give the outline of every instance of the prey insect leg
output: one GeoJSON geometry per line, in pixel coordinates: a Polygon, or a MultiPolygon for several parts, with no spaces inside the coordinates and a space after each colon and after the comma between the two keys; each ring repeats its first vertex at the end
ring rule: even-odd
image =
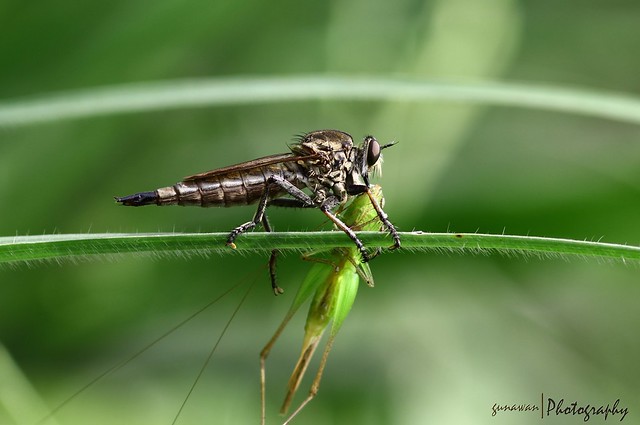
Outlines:
{"type": "Polygon", "coordinates": [[[320,386],[320,382],[325,368],[329,353],[333,345],[334,340],[334,336],[332,334],[328,340],[325,347],[316,375],[313,381],[308,395],[289,417],[283,423],[283,425],[288,425],[303,409],[317,394],[320,386]]]}
{"type": "Polygon", "coordinates": [[[297,310],[297,307],[288,312],[284,319],[272,337],[262,350],[260,354],[260,375],[261,397],[261,425],[265,425],[266,421],[266,362],[271,350],[279,337],[297,310]]]}

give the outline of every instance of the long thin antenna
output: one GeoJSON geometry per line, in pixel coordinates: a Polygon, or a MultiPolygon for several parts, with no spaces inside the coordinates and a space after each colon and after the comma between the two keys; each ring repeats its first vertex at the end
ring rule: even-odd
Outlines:
{"type": "Polygon", "coordinates": [[[197,375],[187,394],[173,420],[171,425],[175,425],[185,406],[211,360],[218,346],[236,315],[237,314],[255,285],[257,279],[253,279],[253,283],[248,288],[219,335],[197,375]]]}
{"type": "Polygon", "coordinates": [[[59,404],[46,415],[35,424],[40,425],[51,418],[64,407],[80,395],[92,387],[101,380],[130,363],[159,342],[177,330],[229,294],[246,282],[246,279],[240,279],[233,285],[227,289],[214,299],[209,302],[161,335],[127,358],[115,364],[94,378],[85,385],[73,393],[59,404]]]}

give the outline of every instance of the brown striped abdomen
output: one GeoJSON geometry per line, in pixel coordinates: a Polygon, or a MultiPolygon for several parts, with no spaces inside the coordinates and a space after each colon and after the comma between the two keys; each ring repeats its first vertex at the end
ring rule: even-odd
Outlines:
{"type": "MultiPolygon", "coordinates": [[[[156,189],[157,196],[156,205],[174,205],[212,207],[226,207],[253,204],[258,201],[266,190],[267,178],[272,175],[276,174],[300,188],[305,187],[303,175],[289,169],[295,168],[295,164],[275,164],[242,171],[231,171],[216,175],[182,181],[172,186],[156,189]]],[[[272,198],[286,193],[274,186],[268,195],[272,198]]]]}

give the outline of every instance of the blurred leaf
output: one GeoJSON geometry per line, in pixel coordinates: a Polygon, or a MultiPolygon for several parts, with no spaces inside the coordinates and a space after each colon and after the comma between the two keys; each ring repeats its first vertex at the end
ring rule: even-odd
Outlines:
{"type": "Polygon", "coordinates": [[[315,100],[378,100],[414,102],[423,101],[446,101],[477,104],[514,106],[564,112],[604,118],[625,122],[640,123],[640,99],[624,94],[546,85],[506,83],[502,82],[455,82],[420,80],[412,78],[331,76],[288,76],[284,77],[238,77],[128,84],[116,87],[75,91],[36,98],[7,100],[0,103],[0,126],[23,126],[44,122],[114,114],[195,107],[315,100]]]}

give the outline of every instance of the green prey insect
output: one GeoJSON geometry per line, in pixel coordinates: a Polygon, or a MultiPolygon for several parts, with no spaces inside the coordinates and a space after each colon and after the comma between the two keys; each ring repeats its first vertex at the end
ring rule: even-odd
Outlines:
{"type": "MultiPolygon", "coordinates": [[[[283,425],[289,424],[294,417],[316,396],[329,353],[339,329],[354,303],[360,278],[371,287],[374,283],[369,264],[361,261],[360,253],[356,245],[348,248],[336,248],[324,253],[320,252],[307,255],[305,259],[315,262],[299,289],[293,302],[283,321],[260,354],[262,425],[266,423],[266,360],[272,348],[288,323],[303,303],[311,297],[311,302],[307,318],[301,354],[290,378],[286,395],[280,413],[286,415],[311,359],[328,325],[332,322],[329,336],[314,380],[307,396],[286,420],[283,425]]],[[[366,192],[357,196],[341,213],[342,220],[354,231],[379,231],[385,228],[366,192]]],[[[384,202],[381,186],[375,185],[370,187],[371,196],[382,206],[384,202]]]]}

